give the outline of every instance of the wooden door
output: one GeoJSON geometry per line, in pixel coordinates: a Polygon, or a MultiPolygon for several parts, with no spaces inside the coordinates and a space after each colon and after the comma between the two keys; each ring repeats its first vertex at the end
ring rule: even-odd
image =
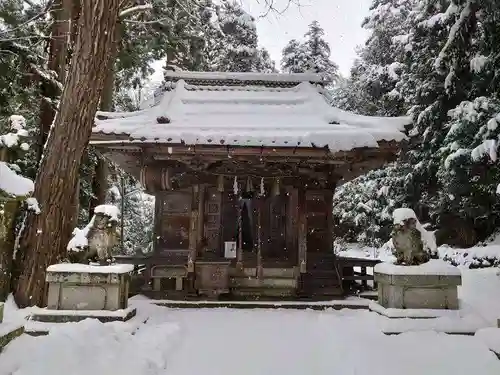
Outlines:
{"type": "Polygon", "coordinates": [[[332,252],[332,242],[333,240],[331,232],[331,214],[332,208],[330,196],[332,196],[330,192],[322,190],[315,191],[307,191],[306,196],[307,228],[307,253],[332,252]]]}
{"type": "Polygon", "coordinates": [[[288,260],[288,255],[286,247],[286,228],[287,196],[283,194],[268,198],[263,202],[261,215],[263,219],[261,226],[263,246],[263,259],[288,260]]]}
{"type": "Polygon", "coordinates": [[[158,212],[160,214],[158,248],[160,251],[181,250],[189,250],[189,231],[190,225],[191,199],[191,190],[187,191],[178,191],[166,192],[161,195],[160,206],[158,212]]]}

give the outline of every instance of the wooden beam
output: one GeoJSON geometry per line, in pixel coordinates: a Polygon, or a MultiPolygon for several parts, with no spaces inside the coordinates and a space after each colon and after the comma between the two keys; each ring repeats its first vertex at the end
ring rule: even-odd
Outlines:
{"type": "Polygon", "coordinates": [[[382,151],[389,150],[396,153],[400,147],[400,143],[393,141],[378,141],[378,147],[363,147],[347,151],[330,152],[327,148],[301,147],[285,147],[281,146],[275,147],[250,146],[228,145],[196,145],[174,144],[150,142],[143,140],[131,141],[128,135],[105,134],[93,133],[91,141],[93,146],[99,148],[118,148],[122,147],[134,148],[153,147],[156,152],[174,156],[179,155],[217,155],[226,157],[229,156],[258,155],[263,157],[270,156],[279,156],[302,157],[309,158],[313,157],[326,158],[338,158],[351,157],[361,152],[374,152],[377,154],[382,151]]]}

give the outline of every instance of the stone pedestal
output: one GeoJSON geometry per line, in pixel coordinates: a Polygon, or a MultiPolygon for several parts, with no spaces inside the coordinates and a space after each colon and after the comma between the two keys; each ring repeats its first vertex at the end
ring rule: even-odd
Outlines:
{"type": "Polygon", "coordinates": [[[48,285],[48,292],[47,309],[36,310],[32,316],[33,320],[57,322],[61,321],[76,321],[91,317],[96,318],[102,321],[126,320],[135,315],[135,309],[128,309],[128,294],[130,278],[130,272],[134,270],[132,265],[94,266],[79,264],[56,264],[48,267],[46,278],[48,285]]]}
{"type": "Polygon", "coordinates": [[[375,267],[374,272],[375,282],[378,282],[378,303],[385,308],[406,309],[459,309],[457,289],[461,283],[461,275],[460,270],[440,260],[431,260],[419,266],[400,266],[388,264],[380,264],[375,267]]]}

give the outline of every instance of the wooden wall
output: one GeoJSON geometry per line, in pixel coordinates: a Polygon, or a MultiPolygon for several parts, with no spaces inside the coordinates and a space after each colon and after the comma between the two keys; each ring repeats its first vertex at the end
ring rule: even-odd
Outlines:
{"type": "MultiPolygon", "coordinates": [[[[238,200],[230,189],[221,190],[216,186],[206,186],[196,185],[197,189],[191,188],[157,193],[155,226],[157,235],[156,248],[158,253],[168,253],[172,251],[195,249],[194,257],[224,258],[224,241],[235,241],[237,232],[238,200]],[[190,235],[190,228],[198,233],[190,235]],[[193,217],[193,211],[199,216],[193,217]],[[192,220],[198,221],[193,226],[192,220]]],[[[313,190],[305,191],[292,187],[284,187],[278,196],[267,195],[260,204],[261,214],[262,259],[280,259],[298,262],[299,236],[299,192],[305,195],[305,203],[306,225],[305,223],[307,253],[331,252],[332,246],[332,190],[313,190]]],[[[257,247],[257,199],[253,203],[253,215],[255,252],[257,247]]]]}

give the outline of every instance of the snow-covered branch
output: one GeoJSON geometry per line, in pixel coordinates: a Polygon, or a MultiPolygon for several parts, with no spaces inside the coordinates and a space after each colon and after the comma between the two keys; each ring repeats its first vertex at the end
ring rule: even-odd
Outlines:
{"type": "Polygon", "coordinates": [[[448,50],[454,42],[460,29],[466,21],[472,12],[472,4],[475,3],[475,0],[468,0],[461,12],[459,17],[455,23],[450,29],[449,35],[447,40],[445,44],[439,53],[434,65],[437,70],[439,70],[441,66],[442,61],[446,56],[448,50]]]}
{"type": "Polygon", "coordinates": [[[148,10],[152,9],[152,5],[150,4],[145,4],[141,5],[137,5],[126,9],[121,12],[120,11],[119,17],[122,18],[129,16],[133,14],[142,12],[148,10]]]}

